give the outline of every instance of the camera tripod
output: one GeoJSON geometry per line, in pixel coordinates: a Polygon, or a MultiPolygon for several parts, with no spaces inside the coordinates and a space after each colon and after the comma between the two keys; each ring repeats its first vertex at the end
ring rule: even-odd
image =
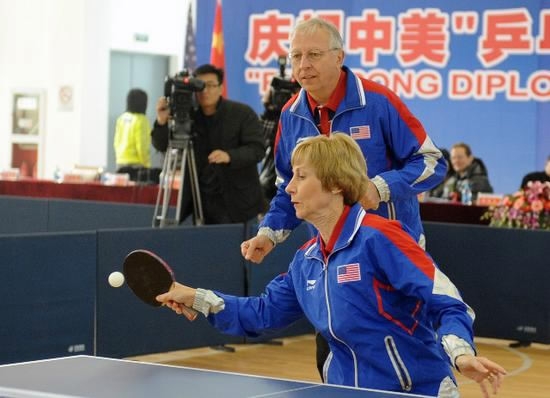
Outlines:
{"type": "Polygon", "coordinates": [[[161,227],[179,224],[180,220],[183,192],[185,179],[186,167],[189,169],[189,173],[193,204],[194,218],[195,225],[204,225],[204,218],[200,193],[197,170],[193,145],[192,137],[185,137],[179,140],[175,140],[170,142],[167,149],[163,165],[152,225],[154,227],[161,227]],[[176,209],[174,218],[169,217],[169,212],[171,194],[176,175],[176,170],[180,170],[178,195],[176,209]]]}

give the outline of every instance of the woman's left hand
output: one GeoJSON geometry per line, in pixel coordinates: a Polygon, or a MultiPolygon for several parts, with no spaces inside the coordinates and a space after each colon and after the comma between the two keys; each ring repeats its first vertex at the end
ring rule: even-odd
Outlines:
{"type": "Polygon", "coordinates": [[[466,354],[468,355],[462,355],[457,358],[455,363],[461,374],[477,382],[479,385],[485,398],[490,398],[489,388],[492,387],[492,393],[496,395],[502,383],[504,375],[506,375],[506,370],[496,363],[484,357],[480,357],[466,354]]]}

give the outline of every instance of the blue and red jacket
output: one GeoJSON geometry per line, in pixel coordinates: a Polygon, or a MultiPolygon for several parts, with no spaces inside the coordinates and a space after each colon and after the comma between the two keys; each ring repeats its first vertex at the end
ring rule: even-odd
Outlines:
{"type": "Polygon", "coordinates": [[[261,297],[235,297],[216,292],[225,302],[225,310],[207,318],[215,327],[228,334],[255,336],[265,331],[281,328],[305,316],[328,342],[331,352],[325,364],[326,383],[429,395],[440,396],[445,386],[456,390],[450,359],[444,355],[440,339],[446,335],[456,335],[473,347],[473,316],[454,285],[437,267],[430,256],[415,242],[401,223],[367,213],[356,203],[342,218],[331,240],[335,244],[330,252],[323,251],[320,238],[312,239],[297,251],[287,273],[272,280],[261,297]]]}
{"type": "MultiPolygon", "coordinates": [[[[330,130],[344,132],[355,138],[366,158],[369,178],[380,177],[389,188],[389,201],[381,202],[379,208],[373,212],[389,219],[396,219],[403,222],[412,230],[413,236],[418,242],[423,236],[423,230],[419,214],[417,195],[435,188],[443,179],[447,167],[440,151],[433,143],[421,124],[398,97],[389,89],[372,81],[360,78],[344,65],[343,70],[346,74],[346,85],[345,96],[339,105],[331,122],[330,130]]],[[[293,174],[290,161],[292,152],[297,143],[307,137],[316,136],[320,133],[311,112],[306,92],[302,90],[287,103],[281,113],[275,147],[275,162],[278,179],[278,192],[271,202],[271,206],[260,226],[273,230],[277,242],[282,241],[281,236],[287,234],[300,224],[301,220],[297,219],[288,194],[284,191],[293,174]]]]}

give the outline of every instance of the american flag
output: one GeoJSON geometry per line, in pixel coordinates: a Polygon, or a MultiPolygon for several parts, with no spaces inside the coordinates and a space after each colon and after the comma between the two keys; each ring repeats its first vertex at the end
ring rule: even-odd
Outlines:
{"type": "Polygon", "coordinates": [[[195,34],[193,25],[193,21],[192,0],[189,4],[189,8],[188,12],[185,44],[183,64],[183,68],[192,71],[196,68],[197,61],[195,39],[195,34]]]}
{"type": "Polygon", "coordinates": [[[341,265],[337,267],[337,282],[340,283],[359,281],[361,280],[360,269],[358,262],[353,264],[341,265]]]}
{"type": "Polygon", "coordinates": [[[363,139],[370,139],[371,137],[370,126],[366,125],[362,126],[356,126],[350,127],[350,136],[356,140],[363,139]]]}

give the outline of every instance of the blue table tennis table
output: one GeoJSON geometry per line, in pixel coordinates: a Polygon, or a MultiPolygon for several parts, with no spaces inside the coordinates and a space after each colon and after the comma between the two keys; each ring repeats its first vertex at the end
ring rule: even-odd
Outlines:
{"type": "Polygon", "coordinates": [[[150,398],[181,397],[204,398],[258,398],[262,397],[279,398],[285,397],[316,398],[334,397],[343,398],[387,398],[424,397],[419,395],[406,394],[328,385],[205,370],[92,356],[73,356],[5,365],[0,365],[0,398],[63,398],[86,397],[109,398],[150,398]]]}

